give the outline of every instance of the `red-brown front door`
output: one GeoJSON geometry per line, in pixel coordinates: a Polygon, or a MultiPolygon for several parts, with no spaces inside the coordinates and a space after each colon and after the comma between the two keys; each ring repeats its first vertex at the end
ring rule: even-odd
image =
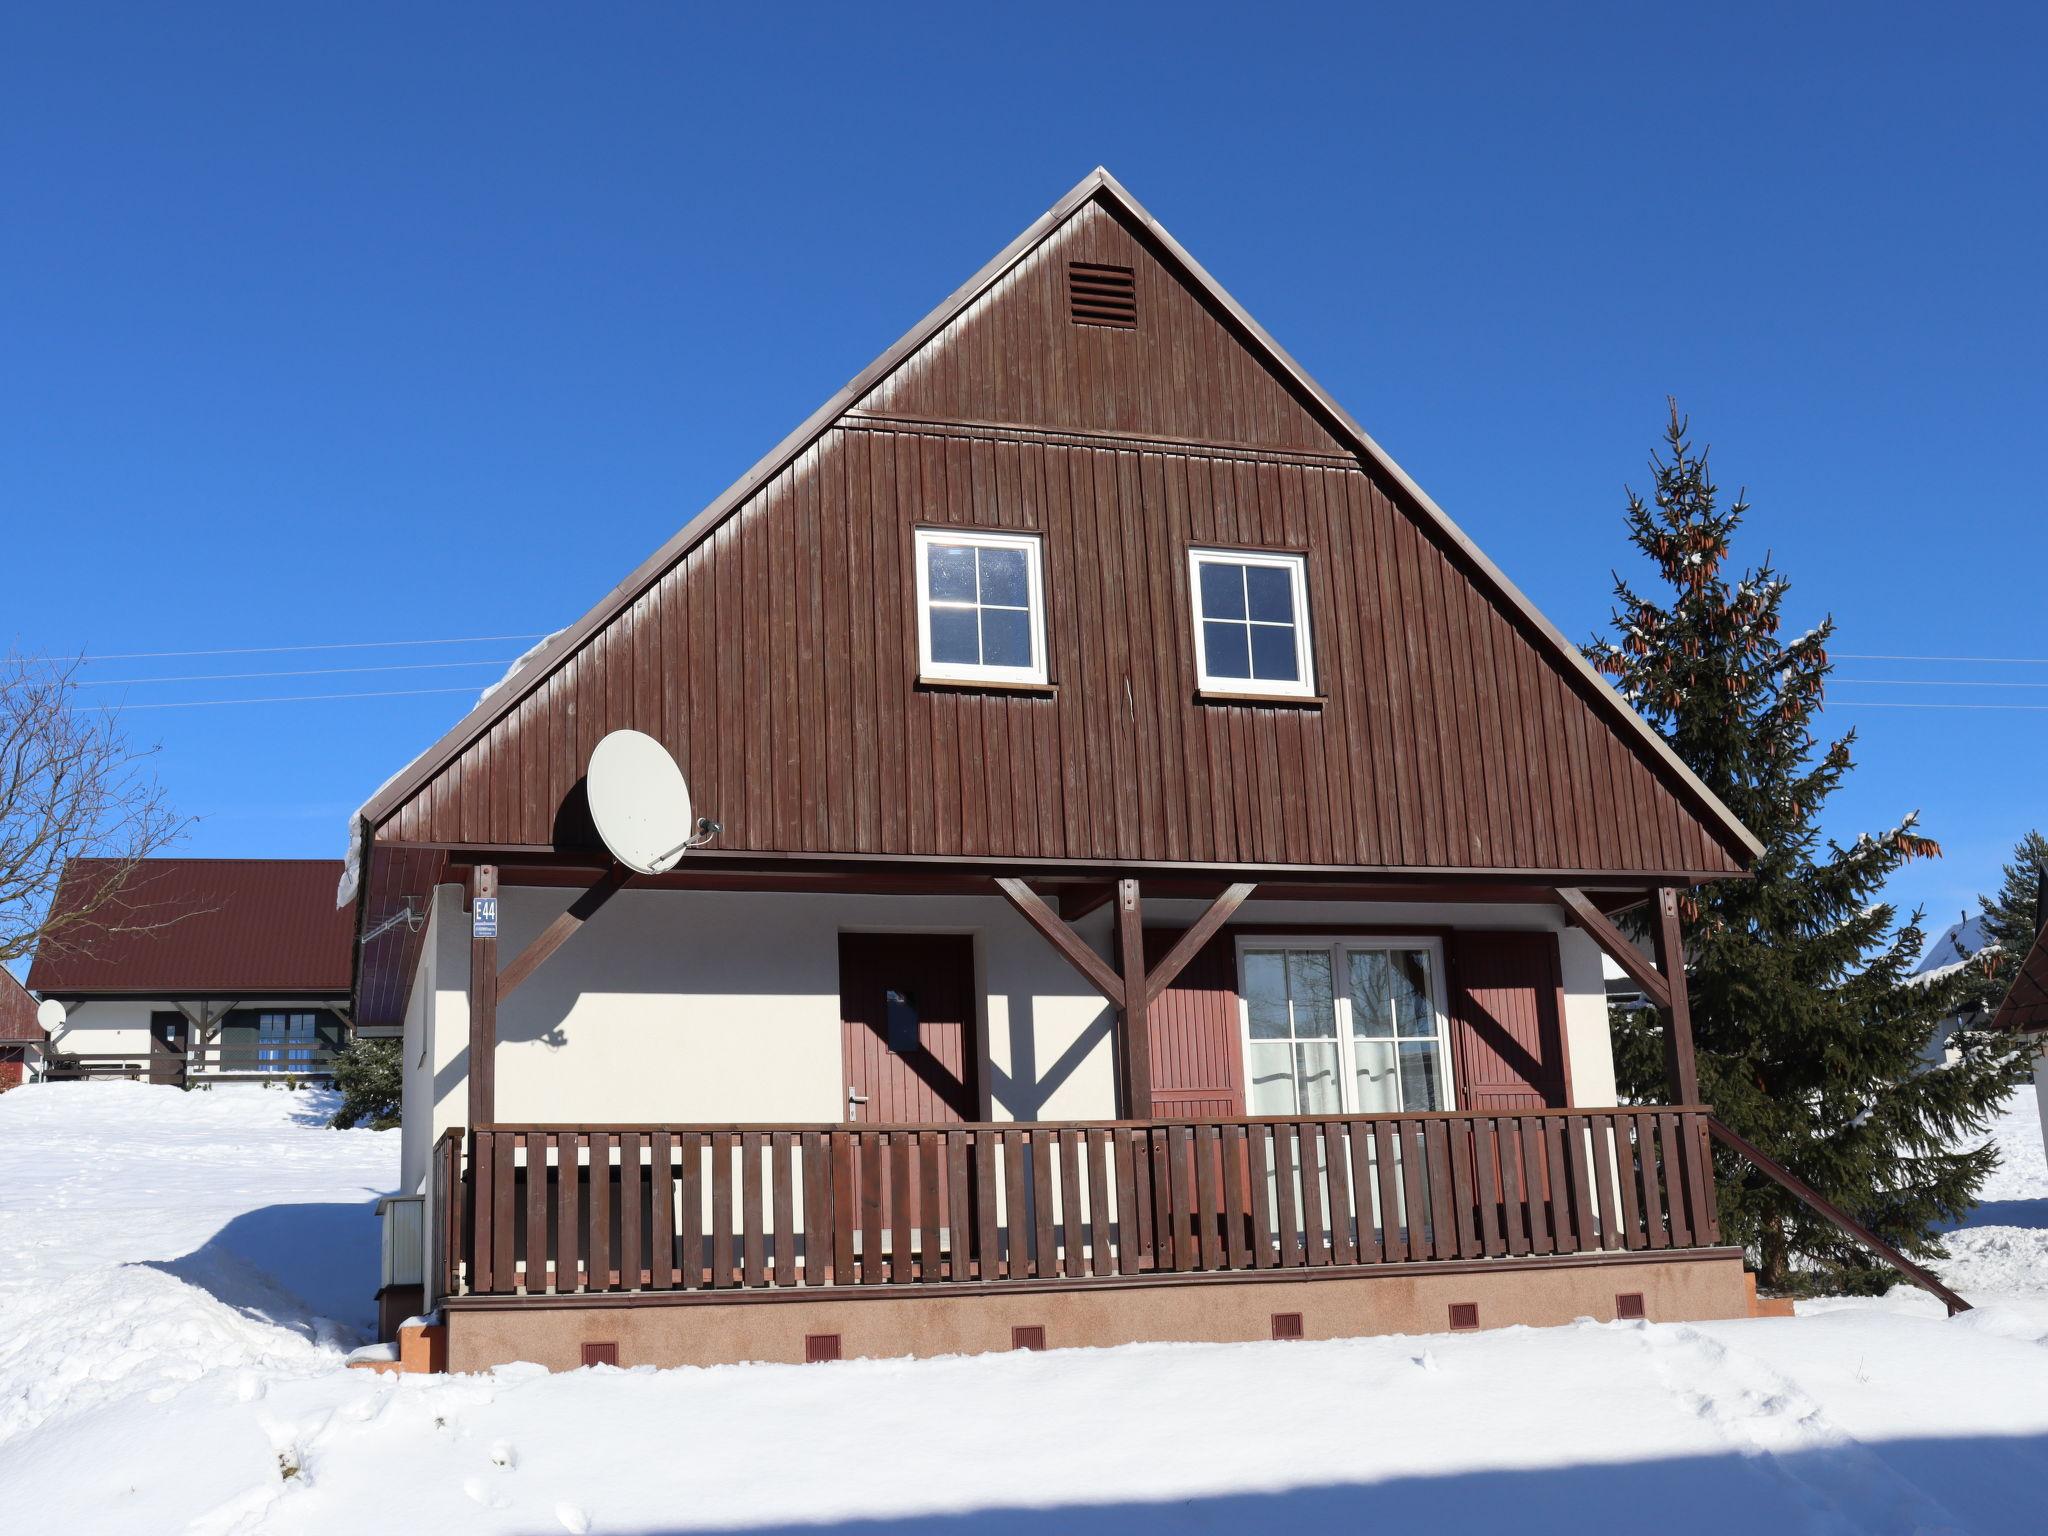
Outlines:
{"type": "Polygon", "coordinates": [[[949,1123],[976,1119],[979,1105],[975,1073],[979,1058],[973,943],[966,935],[844,933],[839,948],[847,1118],[856,1123],[949,1123]]]}

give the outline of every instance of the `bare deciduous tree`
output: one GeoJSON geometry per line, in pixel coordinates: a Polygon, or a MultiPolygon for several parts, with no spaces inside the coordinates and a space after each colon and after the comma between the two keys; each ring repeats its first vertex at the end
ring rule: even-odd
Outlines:
{"type": "Polygon", "coordinates": [[[0,965],[45,946],[57,950],[95,935],[166,926],[173,914],[152,909],[142,882],[133,880],[138,862],[166,850],[190,824],[172,811],[147,762],[156,750],[130,747],[112,711],[79,704],[76,662],[57,662],[11,653],[0,659],[0,965]],[[68,863],[82,859],[94,862],[74,866],[60,907],[54,900],[68,863]]]}

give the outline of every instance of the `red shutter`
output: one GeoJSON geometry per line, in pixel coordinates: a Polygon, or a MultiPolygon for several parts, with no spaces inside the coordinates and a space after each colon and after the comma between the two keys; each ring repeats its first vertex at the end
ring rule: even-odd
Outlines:
{"type": "MultiPolygon", "coordinates": [[[[1244,1115],[1245,1099],[1233,936],[1225,929],[1200,950],[1149,1009],[1154,1112],[1160,1118],[1244,1115]]],[[[1155,965],[1181,936],[1178,930],[1150,929],[1145,934],[1147,965],[1155,965]]]]}
{"type": "Polygon", "coordinates": [[[1458,932],[1450,936],[1448,956],[1454,1054],[1461,1107],[1482,1112],[1568,1107],[1568,1073],[1562,1023],[1560,959],[1554,932],[1458,932]]]}

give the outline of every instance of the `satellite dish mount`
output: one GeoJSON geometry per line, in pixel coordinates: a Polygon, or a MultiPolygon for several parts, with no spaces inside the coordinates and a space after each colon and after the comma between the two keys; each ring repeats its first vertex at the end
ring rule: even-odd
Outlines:
{"type": "Polygon", "coordinates": [[[594,824],[609,853],[622,865],[639,874],[662,874],[673,868],[688,850],[704,845],[722,829],[709,817],[693,818],[691,800],[685,778],[667,750],[653,738],[639,731],[623,730],[607,734],[594,748],[587,770],[586,791],[594,824]]]}

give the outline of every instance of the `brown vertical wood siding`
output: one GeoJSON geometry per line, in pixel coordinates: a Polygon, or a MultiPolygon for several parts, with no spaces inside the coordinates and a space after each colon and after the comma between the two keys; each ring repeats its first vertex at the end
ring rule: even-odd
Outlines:
{"type": "Polygon", "coordinates": [[[1561,974],[1557,936],[1551,932],[1458,932],[1448,940],[1447,966],[1450,985],[1454,1064],[1461,1108],[1482,1112],[1568,1107],[1568,1074],[1560,1000],[1561,974]]]}
{"type": "Polygon", "coordinates": [[[1739,864],[1568,672],[1361,468],[1216,450],[850,420],[770,483],[394,814],[380,836],[409,843],[585,846],[594,843],[578,785],[591,748],[610,729],[647,730],[677,754],[701,810],[723,822],[722,850],[1431,867],[1734,871],[1739,864]],[[912,535],[918,524],[1018,528],[1044,534],[1050,693],[1042,695],[918,685],[912,535]],[[1197,698],[1185,551],[1207,543],[1306,549],[1320,707],[1222,703],[1197,698]]]}
{"type": "MultiPolygon", "coordinates": [[[[1196,954],[1148,1010],[1155,1113],[1161,1118],[1245,1115],[1246,1111],[1236,973],[1234,934],[1227,928],[1196,954]]],[[[1145,947],[1148,968],[1156,964],[1180,937],[1180,930],[1146,930],[1145,947]]]]}

